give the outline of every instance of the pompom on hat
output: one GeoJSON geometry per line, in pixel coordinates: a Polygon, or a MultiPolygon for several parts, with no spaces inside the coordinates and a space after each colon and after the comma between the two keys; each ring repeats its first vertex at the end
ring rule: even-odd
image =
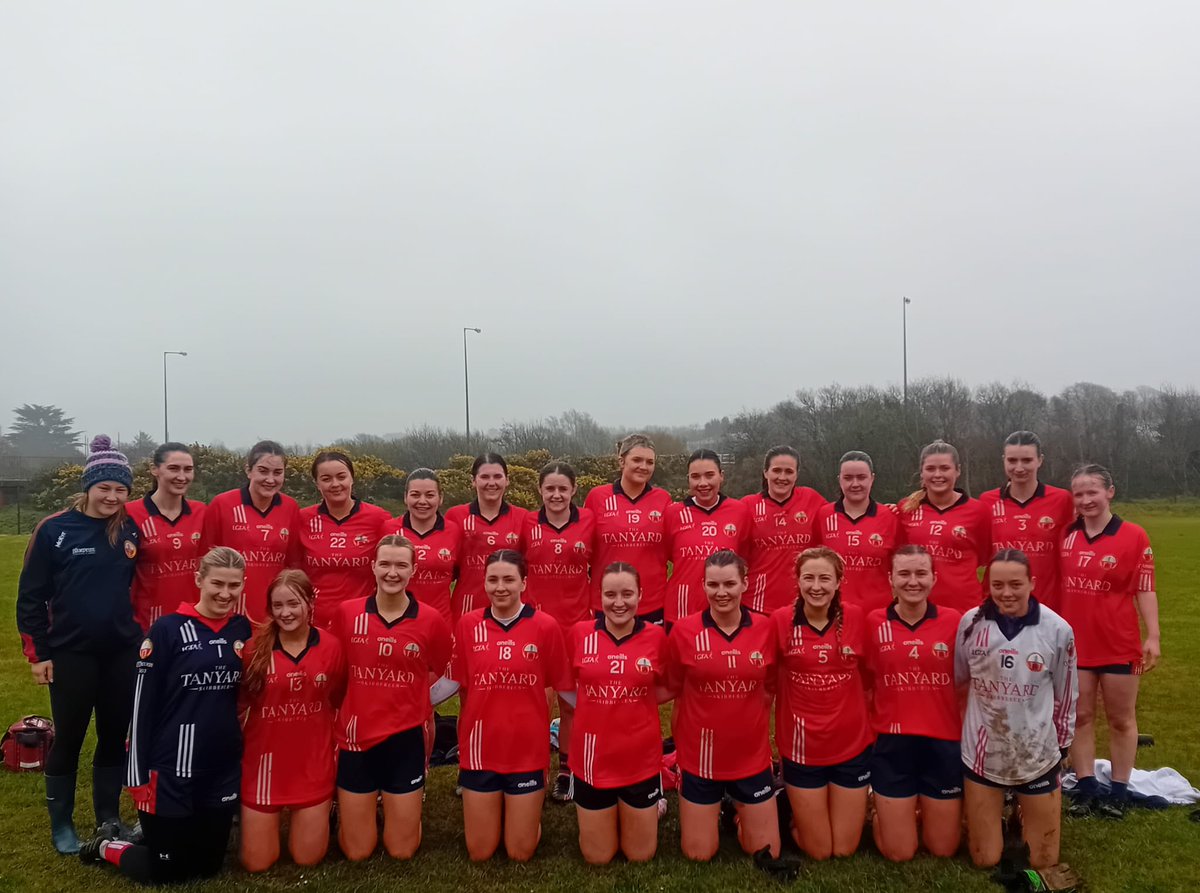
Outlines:
{"type": "Polygon", "coordinates": [[[113,447],[111,439],[106,435],[100,434],[93,438],[82,477],[83,488],[85,492],[98,483],[109,481],[124,485],[128,489],[132,489],[133,476],[127,457],[113,447]]]}

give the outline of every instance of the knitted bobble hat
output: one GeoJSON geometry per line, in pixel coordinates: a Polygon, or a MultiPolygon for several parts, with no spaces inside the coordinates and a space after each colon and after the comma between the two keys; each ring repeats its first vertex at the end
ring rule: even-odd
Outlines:
{"type": "Polygon", "coordinates": [[[83,489],[86,491],[96,484],[107,481],[115,482],[123,485],[128,489],[132,489],[132,473],[130,465],[125,455],[114,449],[110,438],[102,433],[91,440],[89,455],[87,459],[82,478],[83,489]]]}

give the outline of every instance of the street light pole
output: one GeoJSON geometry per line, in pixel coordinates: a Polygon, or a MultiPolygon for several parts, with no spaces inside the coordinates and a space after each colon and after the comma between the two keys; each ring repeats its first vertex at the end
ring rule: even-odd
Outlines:
{"type": "Polygon", "coordinates": [[[470,412],[469,389],[469,376],[468,357],[467,338],[469,332],[481,333],[481,328],[475,327],[463,327],[464,382],[465,412],[466,434],[467,448],[470,449],[470,412]]]}
{"type": "Polygon", "coordinates": [[[903,297],[902,312],[903,365],[903,401],[906,408],[908,401],[907,351],[907,308],[911,301],[908,297],[903,297]]]}
{"type": "Polygon", "coordinates": [[[167,356],[172,355],[187,356],[187,351],[163,351],[163,386],[164,408],[164,443],[169,441],[168,401],[167,356]]]}

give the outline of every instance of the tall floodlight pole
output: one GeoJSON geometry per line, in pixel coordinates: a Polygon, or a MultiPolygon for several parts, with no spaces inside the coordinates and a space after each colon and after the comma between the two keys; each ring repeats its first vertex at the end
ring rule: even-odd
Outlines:
{"type": "Polygon", "coordinates": [[[469,388],[469,373],[467,340],[469,332],[481,333],[481,328],[475,327],[463,327],[464,384],[465,410],[466,438],[468,450],[470,449],[470,411],[469,388]]]}
{"type": "Polygon", "coordinates": [[[907,406],[908,398],[907,353],[907,308],[911,301],[908,297],[903,297],[902,312],[902,330],[903,352],[903,401],[905,406],[907,406]]]}
{"type": "Polygon", "coordinates": [[[168,396],[167,358],[171,355],[187,356],[187,352],[183,351],[163,351],[163,386],[164,408],[164,443],[170,441],[169,435],[168,396]]]}

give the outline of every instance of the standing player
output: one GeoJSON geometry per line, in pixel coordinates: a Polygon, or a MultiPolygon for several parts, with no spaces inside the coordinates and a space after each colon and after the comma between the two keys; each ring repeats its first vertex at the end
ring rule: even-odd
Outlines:
{"type": "Polygon", "coordinates": [[[541,815],[549,755],[547,687],[569,694],[573,686],[559,625],[551,616],[522,603],[527,573],[525,560],[519,552],[504,548],[487,557],[484,586],[491,606],[464,614],[457,625],[454,644],[453,676],[463,693],[459,725],[460,767],[466,845],[471,861],[490,859],[503,840],[509,860],[528,861],[533,855],[541,835],[541,815]]]}
{"type": "Polygon", "coordinates": [[[748,507],[751,523],[748,543],[749,587],[746,608],[769,615],[779,608],[791,605],[795,597],[795,557],[815,542],[818,513],[826,501],[814,488],[796,486],[800,459],[798,451],[789,446],[775,446],[766,453],[763,466],[763,485],[760,493],[748,495],[741,500],[748,507]]]}
{"type": "Polygon", "coordinates": [[[201,551],[200,543],[205,504],[186,497],[195,476],[195,464],[190,448],[182,443],[172,442],[160,445],[154,452],[150,470],[155,486],[143,499],[126,503],[126,511],[138,527],[140,541],[132,594],[136,617],[144,632],[160,617],[174,612],[181,603],[191,599],[195,592],[195,574],[201,551]]]}
{"type": "MultiPolygon", "coordinates": [[[[527,557],[528,577],[524,600],[536,610],[545,612],[558,621],[565,634],[577,623],[589,617],[590,580],[589,576],[594,526],[594,518],[590,510],[577,508],[573,503],[576,490],[576,473],[568,463],[550,462],[539,473],[539,491],[544,506],[536,513],[528,513],[524,521],[519,549],[527,557]]],[[[572,705],[559,698],[559,770],[550,796],[557,802],[568,802],[573,797],[569,759],[574,711],[572,705]]]]}
{"type": "MultiPolygon", "coordinates": [[[[667,491],[650,483],[655,468],[656,454],[653,442],[643,434],[631,434],[621,441],[618,449],[620,476],[613,484],[596,487],[588,493],[584,504],[595,516],[594,556],[593,562],[596,567],[606,567],[615,562],[626,562],[637,569],[641,580],[643,595],[639,603],[640,615],[649,622],[661,624],[667,583],[668,548],[665,538],[665,521],[672,499],[667,491]]],[[[600,611],[600,581],[594,578],[590,608],[600,611]]]]}
{"type": "Polygon", "coordinates": [[[666,633],[637,615],[641,592],[637,569],[621,562],[609,565],[601,575],[602,617],[576,624],[567,637],[577,700],[575,735],[579,745],[574,789],[581,853],[589,864],[608,864],[620,850],[630,862],[648,861],[656,853],[658,832],[658,803],[663,797],[660,775],[662,740],[658,703],[666,693],[661,687],[665,671],[666,633]]]}
{"type": "Polygon", "coordinates": [[[383,844],[391,858],[410,859],[420,846],[426,765],[425,727],[432,710],[431,684],[445,673],[451,647],[449,629],[439,612],[411,597],[405,590],[413,572],[415,550],[410,540],[390,534],[378,542],[374,567],[377,591],[368,598],[343,602],[333,627],[346,652],[348,669],[346,694],[337,717],[338,746],[337,789],[339,821],[339,843],[348,860],[359,861],[370,857],[378,843],[377,802],[383,800],[383,844]]]}
{"type": "Polygon", "coordinates": [[[1111,818],[1122,818],[1128,798],[1128,782],[1135,760],[1137,741],[1136,701],[1141,673],[1152,671],[1160,659],[1160,638],[1153,552],[1144,529],[1113,514],[1110,505],[1115,493],[1112,476],[1104,467],[1092,464],[1079,467],[1071,479],[1071,489],[1078,519],[1069,526],[1060,551],[1061,614],[1074,630],[1078,650],[1079,690],[1076,732],[1070,758],[1078,779],[1073,813],[1085,815],[1096,812],[1111,818]],[[1094,774],[1095,744],[1095,712],[1098,693],[1102,697],[1108,722],[1112,767],[1112,796],[1102,799],[1094,774]],[[1147,632],[1144,641],[1140,637],[1139,614],[1147,632]]]}
{"type": "Polygon", "coordinates": [[[814,547],[799,553],[793,565],[799,592],[794,605],[778,608],[771,616],[779,658],[779,675],[775,732],[777,748],[782,758],[784,779],[793,817],[792,834],[797,844],[811,859],[851,855],[857,850],[865,821],[873,735],[868,720],[866,696],[860,667],[865,657],[864,616],[859,606],[843,603],[839,591],[845,568],[841,557],[828,547],[814,547]]]}
{"type": "Polygon", "coordinates": [[[469,503],[452,507],[446,514],[446,518],[462,530],[461,558],[458,569],[458,580],[453,593],[452,608],[454,619],[486,605],[483,583],[487,558],[497,549],[517,549],[527,510],[510,504],[504,497],[509,483],[507,463],[503,457],[495,453],[485,453],[475,458],[471,472],[476,498],[469,503]]]}
{"type": "Polygon", "coordinates": [[[717,551],[729,550],[742,555],[749,538],[751,520],[747,504],[720,493],[724,478],[719,456],[711,450],[701,449],[692,453],[688,461],[688,485],[690,495],[681,502],[672,504],[667,515],[665,529],[673,569],[668,585],[665,607],[665,621],[668,626],[682,618],[705,608],[704,568],[706,559],[717,551]]]}
{"type": "Polygon", "coordinates": [[[134,699],[134,718],[129,730],[128,783],[145,836],[143,846],[116,839],[119,829],[115,823],[107,824],[80,850],[81,860],[114,863],[123,874],[142,883],[159,884],[214,876],[222,866],[239,797],[241,769],[242,738],[237,709],[243,649],[252,632],[248,620],[235,612],[244,582],[244,560],[235,550],[218,546],[200,560],[196,577],[200,599],[157,621],[141,645],[134,699]]]}
{"type": "Polygon", "coordinates": [[[920,488],[900,502],[899,511],[903,539],[909,543],[923,546],[938,563],[937,583],[931,597],[934,603],[961,612],[978,605],[982,591],[977,570],[988,561],[990,534],[987,513],[983,505],[957,488],[962,466],[956,448],[940,440],[923,447],[920,456],[920,488]]]}
{"type": "Polygon", "coordinates": [[[1016,431],[1005,438],[1003,450],[1004,469],[1008,482],[1004,487],[981,494],[980,501],[989,512],[991,531],[991,552],[1018,549],[1028,557],[1039,604],[1055,609],[1059,596],[1059,549],[1065,529],[1075,519],[1071,492],[1039,482],[1039,472],[1044,460],[1040,438],[1032,431],[1016,431]]]}
{"type": "Polygon", "coordinates": [[[912,859],[921,843],[932,856],[951,857],[957,852],[961,837],[962,811],[961,722],[959,700],[952,675],[955,641],[961,614],[928,600],[936,582],[933,557],[920,545],[899,546],[892,558],[890,580],[895,601],[890,607],[872,612],[867,618],[867,663],[871,679],[871,722],[877,735],[871,766],[875,808],[874,835],[879,851],[892,862],[912,859]]]}
{"type": "Polygon", "coordinates": [[[276,578],[268,593],[269,620],[258,628],[244,657],[246,662],[242,691],[245,745],[242,764],[241,861],[247,872],[268,870],[279,859],[282,810],[289,809],[288,849],[295,864],[311,867],[324,859],[329,843],[329,818],[335,782],[335,715],[345,689],[346,665],[343,649],[335,635],[311,626],[315,589],[302,570],[285,570],[276,578]]]}
{"type": "Polygon", "coordinates": [[[220,545],[238,550],[246,562],[246,581],[238,611],[256,623],[266,618],[266,595],[269,583],[286,567],[296,564],[299,557],[296,543],[299,524],[299,506],[293,498],[282,493],[286,463],[286,451],[275,441],[264,440],[254,445],[248,453],[245,465],[247,485],[215,496],[206,511],[202,531],[202,543],[204,551],[220,545]]]}
{"type": "Polygon", "coordinates": [[[376,545],[391,515],[383,508],[364,502],[353,495],[354,469],[351,457],[339,450],[323,450],[315,456],[311,465],[311,473],[321,497],[320,503],[301,509],[299,530],[293,533],[299,544],[300,564],[316,589],[312,624],[328,629],[343,602],[363,598],[373,590],[375,582],[372,566],[376,545]]]}
{"type": "Polygon", "coordinates": [[[880,506],[871,496],[875,477],[871,456],[861,451],[849,451],[840,458],[838,479],[841,495],[837,501],[822,506],[818,513],[817,533],[821,543],[831,548],[841,556],[845,564],[845,574],[840,587],[841,596],[846,603],[859,605],[865,613],[888,606],[891,601],[891,587],[888,581],[891,555],[899,544],[901,536],[899,520],[889,506],[880,506]]]}
{"type": "Polygon", "coordinates": [[[669,637],[667,688],[677,699],[671,722],[682,779],[679,803],[682,853],[689,859],[708,862],[717,852],[719,840],[718,828],[723,796],[729,796],[737,810],[739,842],[746,853],[755,853],[768,846],[773,858],[779,855],[780,837],[772,782],[769,731],[770,690],[776,659],[774,628],[769,619],[742,608],[742,597],[748,587],[745,561],[729,549],[709,555],[702,570],[709,608],[684,617],[674,624],[669,637]]]}
{"type": "Polygon", "coordinates": [[[1070,625],[1032,596],[1033,582],[1029,560],[1020,550],[1001,550],[989,564],[989,599],[962,617],[954,663],[957,684],[969,687],[961,740],[969,850],[977,867],[992,867],[1000,861],[1003,847],[1002,819],[1006,790],[1015,793],[1031,868],[1044,868],[1058,863],[1061,819],[1060,765],[1073,737],[1077,690],[1075,643],[1070,625]]]}
{"type": "Polygon", "coordinates": [[[443,496],[439,479],[433,470],[419,467],[408,474],[405,483],[405,500],[407,511],[386,525],[386,533],[404,536],[412,542],[416,551],[416,567],[407,589],[420,603],[428,605],[440,613],[448,624],[452,626],[451,591],[461,550],[462,532],[456,524],[447,521],[440,512],[443,496]]]}
{"type": "Polygon", "coordinates": [[[46,800],[54,846],[63,855],[80,851],[73,818],[78,760],[93,712],[96,719],[97,742],[93,758],[93,800],[98,823],[117,822],[126,734],[130,720],[137,645],[141,633],[134,618],[130,594],[139,540],[137,529],[123,511],[133,479],[126,456],[112,449],[110,438],[102,434],[93,439],[82,479],[83,493],[76,496],[71,508],[42,520],[29,540],[17,595],[17,625],[35,683],[48,686],[56,735],[45,765],[46,800]]]}

